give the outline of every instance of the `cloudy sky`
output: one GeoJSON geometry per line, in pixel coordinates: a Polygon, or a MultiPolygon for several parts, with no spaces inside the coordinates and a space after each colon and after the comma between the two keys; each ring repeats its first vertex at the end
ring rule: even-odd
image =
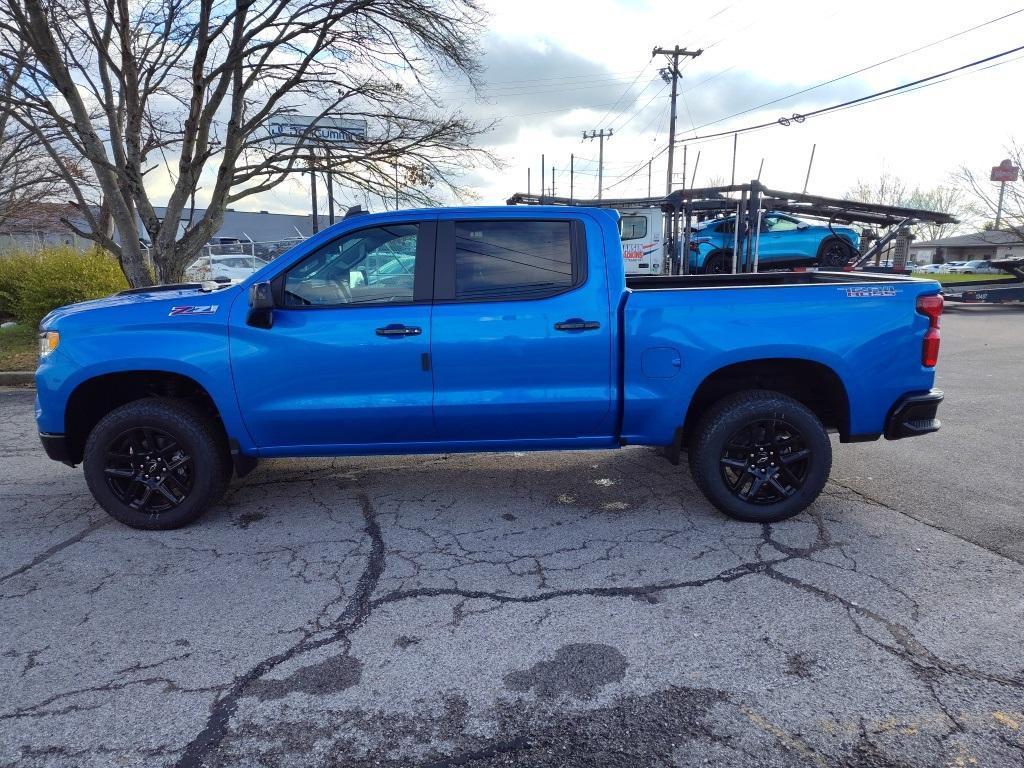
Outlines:
{"type": "MultiPolygon", "coordinates": [[[[1024,45],[1024,1],[863,0],[853,3],[794,0],[709,0],[703,3],[644,0],[489,0],[490,17],[484,42],[484,85],[478,95],[454,83],[441,94],[450,105],[483,120],[501,121],[486,141],[505,167],[467,175],[480,203],[501,203],[514,191],[526,191],[527,169],[532,167],[533,191],[539,191],[541,153],[547,160],[546,190],[554,164],[556,193],[568,194],[570,155],[575,155],[575,194],[592,197],[597,191],[597,142],[581,140],[582,130],[611,129],[615,135],[605,143],[604,197],[647,194],[647,160],[653,157],[653,193],[665,189],[669,89],[657,73],[665,58],[651,56],[653,46],[703,48],[704,54],[683,64],[677,130],[680,140],[744,127],[850,100],[1024,45]],[[1020,11],[996,23],[987,22],[1020,11]]],[[[935,85],[795,123],[739,135],[736,181],[754,178],[763,159],[762,181],[777,189],[802,189],[812,146],[817,144],[809,191],[840,196],[860,179],[872,180],[886,170],[924,188],[943,183],[960,163],[984,170],[1000,160],[1011,137],[1024,141],[1024,50],[999,60],[1001,65],[957,75],[935,85]]],[[[696,185],[731,176],[733,137],[687,142],[688,177],[700,152],[696,185]]],[[[294,180],[246,206],[300,212],[307,210],[307,181],[294,180]]],[[[676,170],[681,172],[682,146],[676,152],[676,170]]]]}

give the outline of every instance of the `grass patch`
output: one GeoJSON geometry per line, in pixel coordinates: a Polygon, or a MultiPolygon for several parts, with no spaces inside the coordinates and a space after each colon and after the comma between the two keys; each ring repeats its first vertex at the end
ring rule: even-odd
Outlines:
{"type": "Polygon", "coordinates": [[[37,332],[34,327],[20,324],[14,327],[0,328],[0,371],[34,371],[38,362],[38,339],[37,332]]]}
{"type": "Polygon", "coordinates": [[[935,280],[941,284],[967,282],[998,282],[1003,281],[1014,282],[1015,278],[1006,274],[954,274],[932,273],[913,273],[912,276],[927,279],[935,280]]]}

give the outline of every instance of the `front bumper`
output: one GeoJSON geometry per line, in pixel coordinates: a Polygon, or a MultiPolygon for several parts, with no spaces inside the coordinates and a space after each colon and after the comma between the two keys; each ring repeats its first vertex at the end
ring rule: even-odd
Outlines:
{"type": "Polygon", "coordinates": [[[41,432],[38,433],[43,446],[44,450],[49,458],[63,463],[73,467],[75,466],[75,462],[71,460],[70,450],[65,435],[41,432]]]}
{"type": "Polygon", "coordinates": [[[886,422],[884,435],[887,439],[892,440],[932,433],[940,429],[941,423],[936,417],[938,407],[944,396],[942,390],[932,389],[928,393],[903,396],[892,408],[886,422]]]}

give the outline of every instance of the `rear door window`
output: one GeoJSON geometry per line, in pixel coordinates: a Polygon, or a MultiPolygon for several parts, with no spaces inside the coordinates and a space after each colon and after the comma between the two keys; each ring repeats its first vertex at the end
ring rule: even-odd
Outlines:
{"type": "Polygon", "coordinates": [[[574,229],[572,221],[501,220],[497,221],[463,221],[454,223],[454,299],[461,301],[522,299],[539,298],[556,294],[573,287],[583,277],[575,265],[574,229]]]}

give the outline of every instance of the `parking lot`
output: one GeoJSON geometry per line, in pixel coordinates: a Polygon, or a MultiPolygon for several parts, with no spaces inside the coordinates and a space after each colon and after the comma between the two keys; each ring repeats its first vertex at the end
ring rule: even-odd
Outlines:
{"type": "Polygon", "coordinates": [[[138,532],[111,522],[90,498],[81,472],[46,460],[35,435],[31,390],[0,391],[0,765],[153,766],[253,765],[340,766],[1010,766],[1024,762],[1024,510],[1022,362],[1024,358],[1024,310],[973,306],[947,312],[938,386],[947,391],[939,434],[919,440],[838,446],[831,482],[811,514],[766,527],[732,522],[708,507],[683,467],[673,467],[651,449],[633,448],[615,452],[269,461],[231,489],[224,502],[198,524],[178,532],[138,532]]]}

